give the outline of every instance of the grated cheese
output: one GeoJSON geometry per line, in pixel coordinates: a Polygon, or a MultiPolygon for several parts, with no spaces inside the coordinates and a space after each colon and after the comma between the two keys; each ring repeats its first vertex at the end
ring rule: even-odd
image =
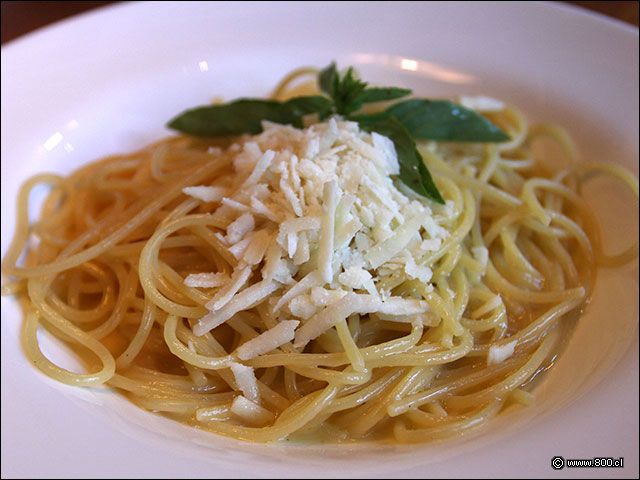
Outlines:
{"type": "Polygon", "coordinates": [[[308,294],[300,295],[289,301],[288,308],[292,315],[306,320],[316,313],[319,307],[315,304],[313,302],[308,294]]]}
{"type": "Polygon", "coordinates": [[[412,256],[408,255],[406,259],[404,270],[408,277],[416,279],[423,283],[427,283],[431,280],[433,273],[430,267],[425,266],[417,265],[414,258],[412,256]]]}
{"type": "Polygon", "coordinates": [[[260,230],[250,237],[250,241],[243,254],[243,260],[249,265],[257,265],[262,261],[269,246],[271,240],[271,236],[267,230],[260,230]]]}
{"type": "Polygon", "coordinates": [[[316,338],[338,322],[355,313],[360,314],[365,314],[379,312],[390,315],[413,315],[427,312],[428,306],[425,301],[414,299],[406,299],[399,297],[391,297],[384,300],[376,296],[352,293],[347,293],[339,300],[333,303],[314,315],[296,331],[294,347],[301,348],[310,341],[316,338]]]}
{"type": "Polygon", "coordinates": [[[370,264],[372,268],[376,268],[388,261],[404,249],[412,238],[419,230],[424,220],[416,216],[397,228],[393,233],[391,237],[379,243],[373,247],[365,254],[365,258],[370,264]]]}
{"type": "Polygon", "coordinates": [[[251,308],[279,288],[278,284],[272,281],[263,280],[243,290],[235,296],[218,311],[213,311],[203,317],[193,328],[195,335],[202,335],[212,329],[224,323],[231,318],[238,312],[251,308]]]}
{"type": "Polygon", "coordinates": [[[253,368],[236,362],[229,361],[228,365],[234,376],[237,385],[247,399],[256,404],[260,403],[259,389],[253,368]]]}
{"type": "Polygon", "coordinates": [[[228,247],[228,251],[237,259],[241,258],[251,242],[252,239],[251,236],[247,236],[247,237],[228,247]]]}
{"type": "MultiPolygon", "coordinates": [[[[442,223],[442,212],[451,213],[455,205],[450,201],[443,207],[434,207],[440,216],[435,217],[426,201],[419,199],[392,178],[400,171],[394,143],[383,135],[361,131],[357,123],[331,118],[328,122],[314,124],[303,130],[263,121],[263,133],[252,137],[245,137],[227,150],[234,155],[232,164],[238,179],[230,188],[207,186],[188,187],[184,192],[204,201],[219,201],[219,205],[212,213],[218,245],[239,261],[230,277],[213,273],[188,277],[188,284],[207,288],[220,287],[205,305],[210,311],[193,326],[194,334],[200,335],[222,324],[236,315],[267,300],[276,326],[239,346],[236,353],[241,361],[265,354],[291,340],[299,348],[351,315],[377,314],[381,318],[407,323],[416,322],[431,323],[427,304],[424,300],[392,296],[392,288],[406,279],[414,279],[427,284],[424,291],[433,291],[431,269],[420,262],[426,253],[438,250],[449,235],[442,223]]],[[[471,250],[481,264],[485,253],[471,250]]]]}
{"type": "Polygon", "coordinates": [[[251,273],[251,266],[246,266],[244,267],[235,269],[231,277],[231,281],[223,288],[218,291],[214,296],[205,306],[207,308],[213,311],[218,310],[228,303],[231,299],[244,285],[247,281],[251,273]]]}
{"type": "Polygon", "coordinates": [[[227,227],[227,234],[226,238],[228,243],[232,244],[236,243],[242,239],[247,233],[254,230],[255,226],[255,222],[253,216],[249,213],[245,213],[233,222],[227,227]]]}
{"type": "Polygon", "coordinates": [[[185,278],[184,283],[187,286],[192,287],[209,288],[221,286],[228,282],[231,278],[229,276],[223,273],[202,273],[198,274],[190,274],[185,278]]]}
{"type": "Polygon", "coordinates": [[[240,395],[233,400],[231,407],[231,412],[246,421],[251,425],[256,426],[262,426],[269,423],[275,419],[275,415],[270,411],[248,399],[244,396],[240,395]]]}
{"type": "Polygon", "coordinates": [[[365,288],[365,284],[370,281],[372,277],[370,273],[362,268],[353,266],[347,269],[342,273],[338,275],[338,279],[341,284],[348,287],[355,289],[360,289],[365,288]]]}
{"type": "Polygon", "coordinates": [[[496,346],[494,345],[489,348],[487,359],[487,364],[492,365],[500,363],[512,356],[518,341],[515,340],[502,346],[496,346]]]}
{"type": "Polygon", "coordinates": [[[237,357],[242,360],[248,360],[273,350],[290,341],[293,340],[295,328],[301,323],[295,320],[283,320],[274,327],[262,333],[258,336],[246,342],[236,349],[236,353],[237,357]]]}
{"type": "Polygon", "coordinates": [[[298,235],[298,241],[296,250],[293,259],[295,265],[300,265],[308,261],[310,257],[310,254],[308,238],[305,232],[300,232],[298,235]]]}
{"type": "Polygon", "coordinates": [[[253,184],[258,183],[262,176],[271,164],[275,156],[275,152],[271,150],[267,150],[259,159],[256,163],[256,165],[250,176],[246,179],[242,186],[245,188],[253,184]]]}
{"type": "Polygon", "coordinates": [[[437,251],[440,247],[443,239],[437,238],[433,239],[427,239],[423,241],[420,245],[419,249],[419,253],[422,254],[432,251],[437,251]]]}
{"type": "Polygon", "coordinates": [[[339,300],[344,297],[348,293],[344,290],[329,290],[322,287],[312,287],[310,297],[313,304],[317,306],[326,306],[335,302],[339,300]]]}
{"type": "Polygon", "coordinates": [[[226,197],[222,198],[221,203],[225,206],[230,207],[228,208],[233,209],[245,212],[249,210],[249,207],[248,207],[240,202],[237,201],[226,197]]]}
{"type": "Polygon", "coordinates": [[[318,253],[318,268],[322,279],[327,283],[331,282],[333,275],[331,259],[333,253],[335,220],[335,214],[339,198],[338,199],[337,183],[334,181],[324,183],[323,194],[323,216],[321,224],[321,238],[318,253]]]}
{"type": "Polygon", "coordinates": [[[488,249],[484,246],[477,246],[471,248],[472,255],[480,264],[482,268],[484,273],[488,264],[489,254],[488,249]]]}
{"type": "Polygon", "coordinates": [[[208,186],[193,186],[183,188],[183,193],[205,202],[218,202],[223,198],[231,193],[231,189],[222,187],[208,186]]]}
{"type": "Polygon", "coordinates": [[[320,276],[317,271],[313,271],[305,276],[305,277],[293,286],[278,300],[273,309],[276,312],[284,305],[291,301],[294,298],[305,293],[313,287],[322,283],[320,276]]]}

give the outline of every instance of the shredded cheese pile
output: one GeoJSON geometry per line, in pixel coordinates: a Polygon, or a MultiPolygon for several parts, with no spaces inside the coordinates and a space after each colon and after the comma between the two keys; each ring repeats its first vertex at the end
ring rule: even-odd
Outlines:
{"type": "Polygon", "coordinates": [[[408,279],[414,279],[428,285],[432,275],[429,267],[421,265],[420,258],[429,252],[438,250],[449,234],[425,201],[391,178],[400,171],[393,143],[386,137],[361,131],[356,123],[332,119],[303,130],[265,122],[263,133],[233,145],[234,185],[193,186],[184,189],[184,193],[205,202],[220,202],[213,215],[222,232],[216,235],[237,262],[232,274],[212,273],[191,274],[184,280],[187,286],[210,289],[212,296],[206,307],[211,311],[192,327],[195,335],[202,335],[229,320],[235,315],[267,300],[277,325],[240,346],[232,356],[236,360],[229,365],[245,398],[259,406],[260,401],[253,371],[241,362],[269,352],[293,340],[294,348],[300,349],[352,314],[377,314],[386,321],[415,322],[428,310],[428,304],[418,296],[393,296],[391,290],[408,279]]]}

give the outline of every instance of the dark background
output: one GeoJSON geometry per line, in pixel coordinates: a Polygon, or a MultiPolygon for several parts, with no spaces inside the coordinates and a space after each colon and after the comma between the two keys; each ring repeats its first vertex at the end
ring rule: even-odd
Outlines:
{"type": "MultiPolygon", "coordinates": [[[[102,6],[119,2],[99,1],[1,1],[1,40],[2,44],[36,29],[67,17],[102,6]]],[[[638,20],[639,14],[638,1],[570,1],[565,3],[576,5],[615,18],[633,25],[638,26],[638,20]]]]}

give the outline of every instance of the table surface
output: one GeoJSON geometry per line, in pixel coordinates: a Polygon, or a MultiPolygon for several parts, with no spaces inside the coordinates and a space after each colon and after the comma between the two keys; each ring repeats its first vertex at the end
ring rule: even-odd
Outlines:
{"type": "MultiPolygon", "coordinates": [[[[1,1],[1,43],[3,44],[46,25],[83,12],[117,2],[105,1],[1,1]]],[[[638,8],[639,2],[635,1],[571,1],[565,2],[603,14],[633,25],[638,26],[639,9],[638,8]]]]}

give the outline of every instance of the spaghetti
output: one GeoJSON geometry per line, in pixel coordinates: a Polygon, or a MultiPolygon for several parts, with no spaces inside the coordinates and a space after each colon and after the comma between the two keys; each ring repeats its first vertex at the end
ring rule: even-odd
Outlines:
{"type": "MultiPolygon", "coordinates": [[[[530,126],[514,108],[500,107],[484,114],[511,135],[512,141],[502,145],[422,142],[417,145],[445,200],[444,206],[429,202],[390,180],[397,171],[393,149],[386,138],[360,131],[356,124],[335,118],[300,129],[267,123],[263,133],[213,142],[184,136],[165,139],[140,151],[93,162],[66,177],[42,173],[25,182],[18,195],[16,235],[2,263],[3,272],[16,279],[3,287],[3,293],[24,296],[28,304],[25,333],[27,356],[48,376],[73,386],[111,385],[142,407],[219,434],[256,442],[311,438],[332,441],[392,438],[400,442],[419,442],[451,436],[481,427],[511,405],[530,405],[534,400],[526,385],[551,361],[561,340],[563,319],[584,306],[595,283],[596,265],[617,266],[638,256],[638,243],[616,256],[604,254],[595,220],[579,195],[583,178],[598,171],[621,178],[638,196],[638,180],[617,166],[576,163],[569,140],[558,128],[530,126]],[[87,370],[78,374],[57,366],[41,352],[36,333],[42,325],[79,353],[87,370]],[[545,171],[534,157],[532,143],[541,136],[551,136],[563,147],[571,166],[560,171],[545,171]],[[41,182],[52,186],[37,223],[28,225],[29,193],[41,182]]],[[[295,72],[274,93],[280,99],[291,95],[295,72]]]]}

